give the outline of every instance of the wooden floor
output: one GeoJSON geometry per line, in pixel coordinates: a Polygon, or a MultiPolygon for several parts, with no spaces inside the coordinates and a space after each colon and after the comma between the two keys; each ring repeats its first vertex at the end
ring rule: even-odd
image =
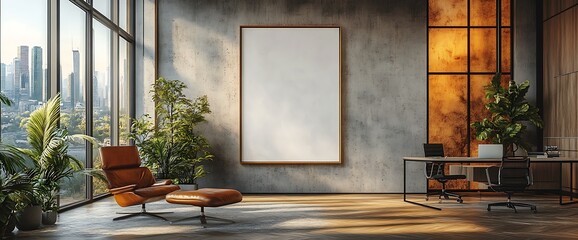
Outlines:
{"type": "MultiPolygon", "coordinates": [[[[495,209],[490,212],[486,210],[487,203],[506,200],[504,195],[471,193],[464,198],[464,204],[448,201],[441,204],[431,200],[427,203],[443,207],[442,211],[432,210],[403,202],[401,194],[334,194],[312,195],[245,195],[243,202],[230,206],[205,210],[207,215],[235,220],[235,224],[221,224],[210,222],[208,228],[202,228],[197,220],[174,224],[151,218],[141,217],[113,222],[112,218],[117,216],[115,211],[138,211],[140,207],[120,208],[109,198],[61,214],[57,225],[39,230],[26,232],[15,232],[16,239],[276,239],[468,239],[578,239],[578,205],[558,206],[558,198],[553,195],[514,195],[514,200],[538,205],[538,214],[533,214],[527,209],[520,209],[517,214],[510,209],[495,209]]],[[[174,212],[165,215],[168,219],[174,220],[198,214],[198,208],[179,205],[172,205],[165,202],[158,202],[147,205],[149,211],[160,210],[174,212]]],[[[412,199],[425,203],[422,195],[414,195],[412,199]]]]}

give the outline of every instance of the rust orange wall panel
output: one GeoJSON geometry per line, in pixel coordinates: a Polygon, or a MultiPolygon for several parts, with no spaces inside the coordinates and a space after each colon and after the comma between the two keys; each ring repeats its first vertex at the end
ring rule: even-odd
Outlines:
{"type": "Polygon", "coordinates": [[[470,5],[470,26],[496,26],[496,0],[471,0],[470,5]]]}
{"type": "Polygon", "coordinates": [[[429,54],[428,64],[430,72],[467,72],[467,29],[447,28],[442,28],[438,29],[429,29],[429,44],[428,48],[429,54]]]}
{"type": "Polygon", "coordinates": [[[428,12],[429,16],[428,22],[430,26],[467,26],[467,0],[428,0],[429,8],[428,12]]]}
{"type": "Polygon", "coordinates": [[[468,128],[466,119],[467,119],[467,75],[429,75],[429,104],[428,108],[429,112],[428,120],[429,136],[428,141],[432,143],[443,143],[446,156],[467,156],[467,140],[466,142],[468,128]]]}
{"type": "Polygon", "coordinates": [[[496,44],[496,29],[488,29],[482,28],[480,29],[471,29],[470,38],[470,66],[471,72],[496,72],[496,61],[497,57],[496,44]]]}

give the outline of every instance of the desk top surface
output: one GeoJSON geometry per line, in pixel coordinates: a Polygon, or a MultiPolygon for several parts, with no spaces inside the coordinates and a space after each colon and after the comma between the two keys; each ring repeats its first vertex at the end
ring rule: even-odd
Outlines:
{"type": "MultiPolygon", "coordinates": [[[[402,157],[406,161],[430,162],[455,162],[459,163],[480,162],[501,162],[501,158],[487,158],[465,157],[402,157]]],[[[563,162],[578,162],[578,158],[559,157],[549,158],[542,158],[530,157],[530,162],[550,162],[554,163],[563,162]]]]}

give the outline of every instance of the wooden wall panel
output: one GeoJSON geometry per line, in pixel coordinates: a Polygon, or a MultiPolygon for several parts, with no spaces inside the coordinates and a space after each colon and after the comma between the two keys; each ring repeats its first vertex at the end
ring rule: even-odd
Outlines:
{"type": "Polygon", "coordinates": [[[560,67],[561,74],[566,74],[570,73],[574,71],[574,62],[577,57],[574,53],[575,53],[575,48],[577,41],[574,36],[575,36],[577,26],[574,20],[574,15],[575,11],[571,10],[562,13],[558,16],[556,16],[560,18],[560,42],[561,46],[560,67]]]}
{"type": "MultiPolygon", "coordinates": [[[[578,157],[578,25],[578,0],[550,0],[544,1],[543,44],[543,75],[543,101],[544,123],[544,145],[555,145],[559,147],[562,156],[569,157],[578,157]]],[[[553,185],[559,180],[559,166],[542,166],[538,164],[533,167],[536,179],[534,188],[540,188],[553,185]]],[[[562,186],[567,187],[573,182],[574,187],[578,186],[578,165],[570,169],[570,164],[563,164],[562,186]],[[570,179],[571,170],[573,174],[573,179],[570,179]]]]}
{"type": "Polygon", "coordinates": [[[560,4],[561,0],[546,0],[544,1],[543,2],[543,19],[545,20],[549,18],[554,15],[560,11],[560,4]]]}
{"type": "MultiPolygon", "coordinates": [[[[572,11],[574,12],[574,20],[573,18],[574,24],[574,40],[575,38],[574,47],[574,70],[577,71],[578,71],[578,30],[575,28],[578,28],[578,7],[574,7],[572,11]]],[[[576,4],[578,4],[578,0],[576,0],[576,4]]]]}

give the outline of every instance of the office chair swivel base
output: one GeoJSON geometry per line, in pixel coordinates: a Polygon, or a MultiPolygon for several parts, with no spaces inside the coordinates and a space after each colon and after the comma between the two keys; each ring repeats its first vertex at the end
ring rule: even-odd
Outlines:
{"type": "Polygon", "coordinates": [[[138,216],[146,216],[153,217],[161,219],[165,221],[167,221],[169,220],[157,214],[162,214],[173,213],[171,212],[147,212],[146,209],[145,204],[142,204],[141,211],[139,212],[123,213],[125,212],[117,212],[117,214],[127,214],[124,216],[118,217],[113,219],[113,221],[121,220],[130,218],[138,216]]]}
{"type": "Polygon", "coordinates": [[[206,228],[207,223],[207,219],[213,220],[216,221],[231,223],[231,224],[236,222],[228,219],[226,219],[208,216],[206,216],[204,211],[204,207],[201,207],[201,214],[197,216],[184,218],[174,221],[171,222],[171,224],[179,222],[191,220],[195,219],[199,219],[203,228],[206,228]]]}
{"type": "Polygon", "coordinates": [[[491,207],[496,206],[505,206],[505,207],[514,209],[515,213],[517,213],[517,211],[516,207],[529,207],[530,209],[533,213],[537,213],[537,207],[534,205],[524,203],[520,203],[508,201],[509,202],[505,202],[495,203],[488,204],[487,211],[491,211],[491,207]]]}
{"type": "Polygon", "coordinates": [[[450,197],[455,197],[457,202],[459,203],[463,203],[463,200],[460,195],[454,193],[448,192],[442,189],[443,190],[439,193],[436,193],[430,194],[431,193],[426,193],[426,201],[429,201],[429,195],[437,195],[439,194],[438,199],[439,199],[439,203],[442,203],[442,200],[446,200],[450,200],[450,197]],[[442,198],[443,196],[443,199],[442,198]]]}

